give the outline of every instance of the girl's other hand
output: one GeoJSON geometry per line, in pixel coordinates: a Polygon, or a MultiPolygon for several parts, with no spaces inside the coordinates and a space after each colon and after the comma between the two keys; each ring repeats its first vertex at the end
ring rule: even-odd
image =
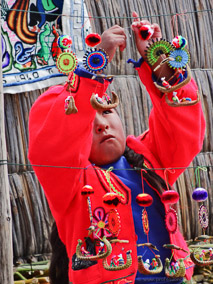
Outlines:
{"type": "Polygon", "coordinates": [[[162,36],[161,30],[158,24],[154,23],[155,24],[151,24],[148,20],[144,20],[140,21],[138,14],[135,12],[133,12],[132,15],[134,18],[133,22],[131,26],[132,29],[135,35],[135,39],[137,48],[142,57],[145,59],[145,50],[150,40],[158,38],[161,38],[162,36]],[[145,25],[150,25],[150,26],[153,31],[153,33],[149,40],[143,40],[140,35],[140,28],[145,25]]]}

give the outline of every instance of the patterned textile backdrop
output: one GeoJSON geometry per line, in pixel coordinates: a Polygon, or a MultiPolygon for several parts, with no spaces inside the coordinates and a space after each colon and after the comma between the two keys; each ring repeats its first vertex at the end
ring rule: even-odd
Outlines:
{"type": "Polygon", "coordinates": [[[66,79],[64,75],[58,72],[55,64],[58,50],[57,45],[57,38],[59,35],[66,34],[70,35],[73,41],[72,48],[80,61],[85,51],[85,42],[84,44],[85,33],[90,32],[90,23],[87,12],[82,0],[71,0],[67,1],[61,0],[2,0],[1,19],[2,64],[4,93],[16,93],[38,89],[51,86],[51,85],[63,83],[66,79]]]}

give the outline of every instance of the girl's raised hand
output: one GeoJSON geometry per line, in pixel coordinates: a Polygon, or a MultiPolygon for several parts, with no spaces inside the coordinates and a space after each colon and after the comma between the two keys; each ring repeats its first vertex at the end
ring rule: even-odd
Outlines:
{"type": "Polygon", "coordinates": [[[149,41],[150,40],[152,39],[161,38],[162,36],[161,30],[158,24],[154,23],[155,24],[151,24],[148,20],[144,20],[140,21],[138,14],[135,12],[133,12],[132,15],[134,18],[133,22],[131,26],[132,29],[135,35],[135,39],[137,48],[142,57],[145,59],[145,50],[147,46],[149,41]],[[149,39],[149,40],[146,40],[142,39],[140,33],[140,29],[145,25],[149,25],[153,33],[149,39]]]}

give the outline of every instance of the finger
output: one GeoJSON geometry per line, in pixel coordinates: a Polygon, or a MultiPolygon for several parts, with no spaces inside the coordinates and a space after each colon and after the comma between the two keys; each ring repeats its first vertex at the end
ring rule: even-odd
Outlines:
{"type": "Polygon", "coordinates": [[[147,20],[142,20],[141,23],[141,25],[150,25],[151,27],[151,23],[147,20]]]}
{"type": "Polygon", "coordinates": [[[115,25],[113,26],[107,30],[110,31],[114,33],[123,34],[125,34],[125,32],[124,28],[123,28],[118,25],[115,25]]]}
{"type": "Polygon", "coordinates": [[[143,21],[133,22],[131,27],[133,31],[137,32],[136,31],[136,29],[138,29],[145,25],[147,25],[151,26],[151,23],[147,20],[141,20],[143,21]]]}
{"type": "Polygon", "coordinates": [[[120,51],[124,51],[124,50],[126,47],[126,40],[125,43],[119,46],[120,51]]]}
{"type": "Polygon", "coordinates": [[[133,19],[134,17],[133,21],[140,21],[139,14],[138,16],[137,12],[133,11],[132,14],[133,19]]]}
{"type": "Polygon", "coordinates": [[[162,33],[160,27],[157,23],[155,23],[150,26],[153,28],[154,32],[153,36],[156,37],[160,37],[158,38],[162,37],[162,33]]]}

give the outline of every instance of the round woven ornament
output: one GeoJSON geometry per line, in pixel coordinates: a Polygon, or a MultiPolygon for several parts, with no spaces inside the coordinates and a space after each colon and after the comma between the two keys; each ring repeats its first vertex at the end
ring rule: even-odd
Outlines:
{"type": "Polygon", "coordinates": [[[143,209],[142,214],[142,222],[144,233],[147,235],[149,232],[149,224],[148,215],[146,209],[143,209]]]}
{"type": "Polygon", "coordinates": [[[162,39],[161,40],[157,40],[148,45],[148,46],[145,52],[146,52],[146,54],[147,60],[150,65],[154,65],[158,60],[161,54],[166,54],[170,53],[173,49],[172,45],[169,42],[162,39]]]}
{"type": "Polygon", "coordinates": [[[172,208],[171,208],[167,211],[165,219],[166,227],[169,232],[173,234],[174,233],[176,232],[177,228],[177,212],[172,208]]]}
{"type": "Polygon", "coordinates": [[[77,58],[73,52],[62,52],[58,57],[56,63],[56,65],[60,73],[67,75],[71,72],[73,72],[77,67],[78,62],[77,58]]]}
{"type": "Polygon", "coordinates": [[[169,66],[175,69],[175,68],[179,68],[181,69],[185,67],[186,65],[190,60],[190,56],[189,52],[185,49],[177,49],[173,51],[168,56],[174,60],[168,61],[169,66]]]}
{"type": "Polygon", "coordinates": [[[111,209],[108,214],[108,228],[111,233],[115,236],[117,236],[119,234],[121,227],[121,223],[119,214],[117,210],[115,209],[111,209]]]}
{"type": "Polygon", "coordinates": [[[205,230],[207,229],[209,224],[208,211],[206,206],[205,205],[201,205],[199,209],[199,220],[202,228],[205,230]]]}
{"type": "Polygon", "coordinates": [[[83,64],[86,69],[91,72],[95,72],[95,73],[104,69],[105,69],[108,63],[108,56],[102,49],[98,49],[94,48],[96,49],[92,49],[86,52],[83,58],[83,64]]]}

